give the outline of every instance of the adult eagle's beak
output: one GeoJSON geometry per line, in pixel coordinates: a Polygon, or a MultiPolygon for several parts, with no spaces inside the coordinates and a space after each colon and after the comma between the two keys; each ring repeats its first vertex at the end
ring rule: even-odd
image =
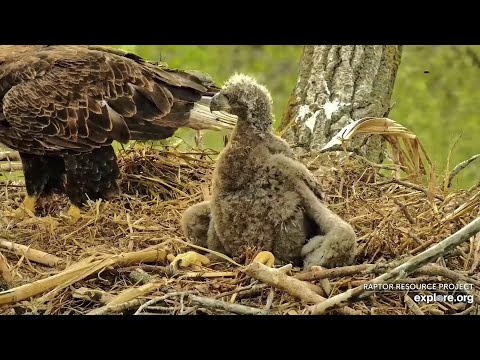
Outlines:
{"type": "Polygon", "coordinates": [[[223,94],[219,93],[216,93],[211,100],[210,105],[210,110],[211,112],[216,111],[223,111],[228,112],[231,108],[228,99],[223,94]]]}

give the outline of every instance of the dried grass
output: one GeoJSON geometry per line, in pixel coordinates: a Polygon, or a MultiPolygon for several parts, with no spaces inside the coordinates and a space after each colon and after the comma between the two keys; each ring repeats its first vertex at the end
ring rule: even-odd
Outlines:
{"type": "MultiPolygon", "coordinates": [[[[62,215],[67,205],[66,198],[51,198],[39,213],[51,212],[51,216],[32,218],[16,223],[4,217],[3,213],[19,205],[24,189],[21,183],[4,183],[0,188],[0,239],[40,250],[64,260],[56,266],[50,267],[30,261],[26,256],[7,248],[1,251],[9,263],[12,287],[29,286],[44,279],[64,279],[34,296],[15,301],[0,307],[0,314],[77,314],[118,312],[126,314],[140,313],[179,314],[225,313],[229,306],[222,307],[217,301],[214,307],[204,306],[209,301],[199,300],[198,296],[246,306],[238,309],[248,313],[253,308],[264,310],[270,314],[302,314],[306,307],[301,301],[282,291],[265,286],[243,273],[242,268],[220,258],[203,269],[171,270],[167,260],[138,258],[129,264],[115,262],[119,254],[133,253],[154,247],[164,249],[168,255],[194,250],[188,245],[179,228],[179,220],[183,211],[193,204],[208,198],[215,153],[198,150],[183,152],[168,147],[156,148],[139,146],[119,153],[119,161],[122,174],[121,185],[124,195],[113,200],[90,203],[83,218],[73,226],[62,215]],[[78,294],[81,289],[107,295],[103,298],[118,299],[111,305],[78,294]],[[139,271],[146,273],[142,280],[132,274],[139,271]],[[73,270],[75,276],[65,276],[65,269],[73,270]]],[[[353,225],[359,239],[359,250],[355,264],[382,264],[418,253],[460,229],[480,214],[480,189],[474,188],[469,191],[449,192],[442,187],[426,186],[379,175],[377,167],[350,156],[341,158],[329,153],[302,159],[323,183],[329,207],[353,225]]],[[[355,310],[367,314],[402,314],[475,313],[464,305],[454,306],[444,303],[414,306],[405,292],[379,293],[352,305],[355,310]]],[[[440,259],[437,264],[479,281],[477,272],[480,256],[480,236],[461,247],[448,257],[440,259]]],[[[360,272],[329,278],[330,297],[369,280],[376,275],[372,272],[360,272]]],[[[413,281],[453,281],[437,276],[419,275],[413,281]]],[[[293,275],[298,274],[300,269],[293,268],[293,275]]]]}

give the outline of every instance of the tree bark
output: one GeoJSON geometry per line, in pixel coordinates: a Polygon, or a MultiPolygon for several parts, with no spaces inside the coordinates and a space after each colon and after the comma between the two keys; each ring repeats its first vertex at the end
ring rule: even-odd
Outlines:
{"type": "MultiPolygon", "coordinates": [[[[387,116],[391,106],[390,102],[397,72],[401,59],[402,47],[397,45],[337,46],[305,46],[300,66],[299,77],[280,127],[284,136],[290,143],[307,151],[318,149],[322,147],[342,128],[355,120],[368,116],[379,117],[387,116]]],[[[379,146],[380,140],[371,138],[366,149],[366,156],[373,160],[378,160],[381,150],[379,146]]]]}

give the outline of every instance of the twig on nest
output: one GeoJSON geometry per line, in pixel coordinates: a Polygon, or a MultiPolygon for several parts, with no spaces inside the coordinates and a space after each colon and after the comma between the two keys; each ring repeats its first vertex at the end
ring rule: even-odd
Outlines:
{"type": "Polygon", "coordinates": [[[14,151],[4,151],[0,152],[0,161],[18,161],[20,160],[20,156],[18,152],[14,151]]]}
{"type": "Polygon", "coordinates": [[[475,279],[471,277],[461,274],[457,272],[441,266],[433,264],[430,264],[416,270],[415,274],[421,275],[434,276],[441,276],[452,280],[455,282],[464,282],[472,284],[476,286],[480,287],[480,280],[475,279]]]}
{"type": "Polygon", "coordinates": [[[25,256],[28,260],[45,265],[53,267],[58,266],[64,260],[58,257],[39,250],[33,249],[25,245],[17,244],[13,242],[0,239],[0,248],[8,249],[21,256],[25,256]]]}
{"type": "Polygon", "coordinates": [[[394,199],[394,203],[399,207],[406,218],[410,223],[411,224],[415,224],[416,222],[412,217],[409,212],[405,204],[402,204],[398,199],[394,199]]]}
{"type": "Polygon", "coordinates": [[[277,288],[283,290],[307,303],[316,303],[325,299],[319,295],[310,288],[307,283],[287,275],[285,273],[273,268],[270,268],[258,262],[253,262],[246,267],[245,272],[248,275],[254,278],[277,288]]]}
{"type": "Polygon", "coordinates": [[[112,314],[116,314],[120,313],[124,311],[133,309],[143,305],[147,300],[148,299],[134,299],[123,303],[107,306],[101,307],[102,311],[97,311],[95,314],[92,310],[92,312],[87,313],[86,315],[99,315],[112,314]]]}
{"type": "Polygon", "coordinates": [[[294,276],[297,280],[310,281],[331,278],[343,277],[361,274],[366,274],[370,273],[375,268],[379,265],[371,264],[361,264],[328,269],[313,269],[310,271],[302,272],[294,276]]]}
{"type": "Polygon", "coordinates": [[[153,298],[154,299],[149,300],[144,303],[138,308],[134,314],[135,315],[139,315],[145,309],[154,304],[167,299],[168,298],[176,296],[183,296],[191,294],[193,292],[186,291],[184,292],[174,292],[168,293],[162,296],[153,298]]]}
{"type": "Polygon", "coordinates": [[[476,154],[470,158],[458,164],[450,173],[448,177],[448,181],[447,188],[451,187],[452,179],[456,176],[464,169],[474,161],[479,158],[480,158],[480,154],[476,154]]]}
{"type": "Polygon", "coordinates": [[[480,191],[479,191],[471,197],[464,203],[442,219],[441,218],[441,223],[449,222],[450,221],[454,220],[463,215],[470,212],[472,210],[478,205],[478,201],[480,200],[480,191]]]}
{"type": "Polygon", "coordinates": [[[81,287],[83,288],[74,289],[72,296],[73,298],[80,299],[101,304],[105,304],[113,298],[114,296],[102,290],[94,289],[90,289],[85,287],[81,287]]]}
{"type": "Polygon", "coordinates": [[[0,253],[0,285],[3,283],[1,282],[5,283],[6,286],[10,286],[12,284],[13,278],[10,269],[10,267],[5,257],[0,253]]]}
{"type": "MultiPolygon", "coordinates": [[[[286,292],[298,298],[307,303],[318,303],[326,299],[312,290],[307,283],[285,274],[284,272],[277,269],[270,268],[258,262],[253,262],[245,268],[245,273],[254,278],[286,292]]],[[[339,312],[346,314],[359,314],[358,312],[352,309],[346,307],[339,312]]]]}
{"type": "Polygon", "coordinates": [[[166,283],[163,280],[158,282],[154,282],[145,284],[139,287],[128,288],[121,292],[110,300],[106,305],[115,305],[123,303],[148,294],[158,289],[166,283]]]}
{"type": "Polygon", "coordinates": [[[254,284],[250,284],[252,285],[241,287],[237,287],[236,289],[226,292],[215,295],[214,298],[217,299],[235,294],[242,294],[248,291],[253,291],[256,293],[263,291],[267,286],[266,284],[260,284],[258,285],[254,284]]]}
{"type": "MultiPolygon", "coordinates": [[[[426,195],[430,195],[430,192],[422,186],[404,181],[399,179],[393,178],[388,180],[381,182],[376,183],[377,186],[386,185],[393,183],[404,186],[405,187],[420,191],[426,194],[426,195]]],[[[444,201],[444,197],[440,195],[434,193],[434,197],[441,201],[444,201]]]]}
{"type": "Polygon", "coordinates": [[[152,276],[140,268],[137,267],[132,271],[128,274],[128,277],[136,283],[139,284],[146,284],[152,282],[153,280],[152,276]]]}
{"type": "Polygon", "coordinates": [[[23,168],[22,164],[17,162],[7,162],[9,163],[0,164],[0,170],[4,172],[8,172],[21,171],[23,168]]]}
{"type": "Polygon", "coordinates": [[[469,315],[471,313],[476,309],[478,305],[474,305],[458,313],[453,314],[455,315],[469,315]]]}
{"type": "Polygon", "coordinates": [[[182,274],[179,278],[208,278],[229,277],[234,277],[238,275],[238,273],[236,272],[222,272],[218,271],[206,272],[202,272],[198,271],[200,272],[189,272],[182,274]]]}
{"type": "Polygon", "coordinates": [[[216,256],[229,262],[239,267],[243,268],[244,266],[240,264],[239,264],[232,259],[226,255],[216,251],[206,248],[196,245],[186,242],[176,238],[173,238],[173,240],[180,243],[196,249],[201,250],[216,256]]]}
{"type": "Polygon", "coordinates": [[[244,315],[265,315],[268,313],[265,310],[243,305],[239,304],[234,304],[227,302],[210,298],[191,295],[190,298],[191,301],[202,306],[211,308],[220,309],[233,313],[244,315]]]}
{"type": "MultiPolygon", "coordinates": [[[[115,255],[91,257],[74,264],[58,274],[17,287],[6,291],[0,292],[0,305],[11,304],[37,295],[53,289],[56,291],[60,290],[101,271],[106,268],[123,266],[143,262],[152,262],[163,261],[167,258],[165,251],[159,250],[153,250],[149,251],[142,251],[115,255]]],[[[39,301],[45,301],[47,296],[53,293],[48,293],[39,301]]]]}
{"type": "Polygon", "coordinates": [[[415,303],[411,297],[406,294],[404,298],[404,301],[405,303],[412,312],[416,315],[424,315],[423,311],[419,308],[419,306],[415,303]]]}
{"type": "MultiPolygon", "coordinates": [[[[417,255],[386,273],[368,282],[367,285],[375,284],[394,279],[399,279],[404,278],[415,271],[422,266],[436,259],[452,250],[457,246],[466,241],[472,236],[480,231],[480,218],[477,218],[465,227],[429,249],[417,255]]],[[[354,288],[313,306],[308,310],[313,314],[321,314],[351,302],[357,301],[361,298],[371,294],[374,291],[368,291],[365,285],[354,288]]]]}

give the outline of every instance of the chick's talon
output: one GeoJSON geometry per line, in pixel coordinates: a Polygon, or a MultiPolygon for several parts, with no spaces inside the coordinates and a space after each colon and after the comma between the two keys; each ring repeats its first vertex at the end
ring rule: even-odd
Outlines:
{"type": "Polygon", "coordinates": [[[196,266],[201,267],[210,264],[210,260],[205,256],[197,253],[193,251],[189,251],[185,253],[179,254],[174,258],[170,253],[167,258],[171,263],[170,265],[175,268],[181,267],[184,268],[191,266],[196,266]]]}
{"type": "Polygon", "coordinates": [[[74,205],[71,205],[67,213],[70,218],[70,220],[69,220],[71,224],[75,224],[81,217],[81,209],[74,205]]]}
{"type": "Polygon", "coordinates": [[[271,252],[267,251],[262,251],[254,258],[252,262],[258,262],[265,265],[269,267],[273,267],[275,259],[274,255],[271,252]]]}

